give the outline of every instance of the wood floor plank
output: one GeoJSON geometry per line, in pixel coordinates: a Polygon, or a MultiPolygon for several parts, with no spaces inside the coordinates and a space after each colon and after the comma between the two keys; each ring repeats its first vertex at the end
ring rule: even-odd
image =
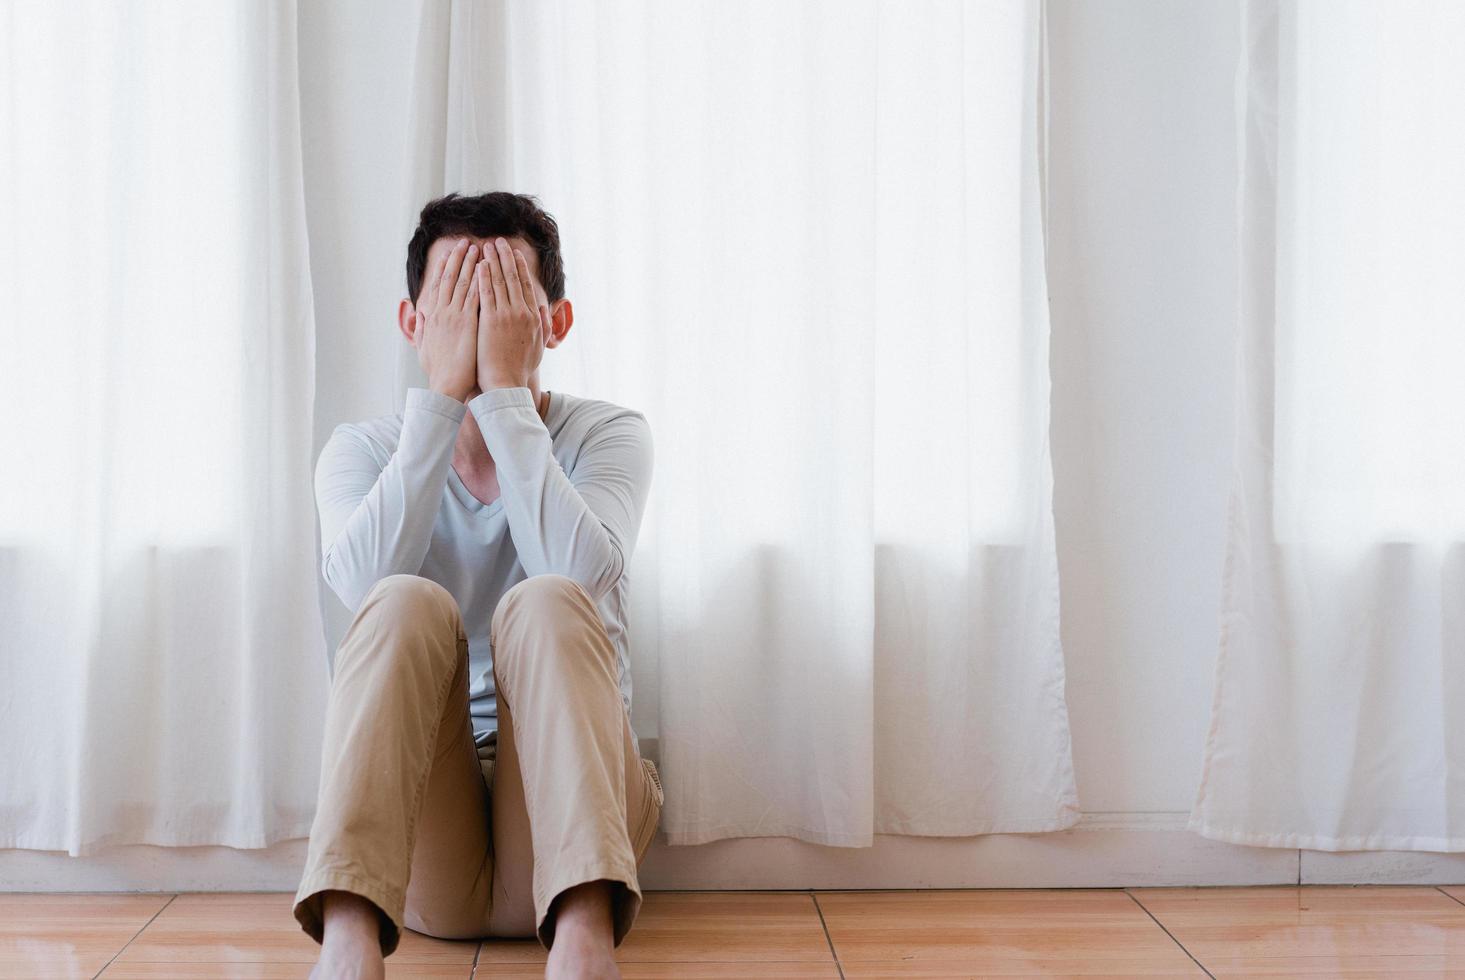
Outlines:
{"type": "Polygon", "coordinates": [[[1071,961],[1046,967],[1035,961],[1019,972],[994,972],[987,961],[928,960],[911,962],[891,961],[860,961],[841,964],[846,978],[864,980],[890,980],[913,977],[923,980],[997,980],[1001,978],[1030,978],[1038,975],[1048,980],[1085,980],[1096,977],[1137,976],[1149,980],[1193,980],[1206,974],[1192,963],[1187,972],[1157,972],[1137,973],[1121,970],[1116,972],[1112,964],[1102,965],[1098,971],[1067,972],[1075,967],[1071,961]]]}
{"type": "MultiPolygon", "coordinates": [[[[812,897],[806,892],[706,892],[646,891],[634,926],[616,953],[620,964],[714,962],[759,963],[759,974],[763,963],[832,963],[833,959],[812,897]]],[[[479,959],[479,975],[484,975],[484,966],[545,961],[548,952],[535,941],[505,941],[485,940],[479,959]]]]}
{"type": "Polygon", "coordinates": [[[1431,886],[1304,886],[1137,888],[1129,890],[1200,963],[1218,977],[1269,976],[1465,976],[1465,907],[1431,886]]]}
{"type": "MultiPolygon", "coordinates": [[[[839,972],[833,960],[822,963],[804,961],[787,963],[760,961],[754,965],[744,962],[689,961],[650,963],[618,963],[623,980],[743,980],[754,975],[760,980],[838,980],[839,972]]],[[[514,963],[480,964],[474,978],[513,978],[517,980],[544,980],[544,964],[514,963]]]]}
{"type": "MultiPolygon", "coordinates": [[[[102,980],[214,980],[305,980],[312,966],[301,962],[236,962],[214,963],[185,961],[170,962],[113,963],[100,976],[102,980]]],[[[472,975],[471,965],[397,964],[394,955],[385,961],[387,980],[469,980],[472,975]]]]}
{"type": "Polygon", "coordinates": [[[57,977],[92,977],[130,941],[159,910],[175,897],[170,893],[11,893],[0,893],[0,976],[39,979],[57,977]]]}
{"type": "MultiPolygon", "coordinates": [[[[313,963],[319,958],[320,946],[302,930],[292,913],[294,893],[276,892],[268,893],[187,893],[178,896],[117,958],[117,964],[162,963],[313,963]]],[[[443,941],[404,929],[399,947],[387,961],[398,966],[470,967],[478,948],[478,941],[443,941]]]]}
{"type": "Polygon", "coordinates": [[[1122,890],[1064,889],[1060,890],[982,889],[978,890],[818,891],[816,897],[845,977],[890,975],[945,976],[978,975],[1205,976],[1180,947],[1122,890]]]}
{"type": "Polygon", "coordinates": [[[1438,888],[1455,900],[1465,904],[1465,885],[1445,885],[1438,888]]]}

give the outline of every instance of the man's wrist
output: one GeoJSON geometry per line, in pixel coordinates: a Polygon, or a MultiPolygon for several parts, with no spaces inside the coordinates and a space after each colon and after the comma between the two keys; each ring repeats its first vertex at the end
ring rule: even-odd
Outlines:
{"type": "Polygon", "coordinates": [[[528,387],[527,381],[521,380],[504,375],[484,377],[480,383],[481,390],[486,392],[491,389],[505,388],[528,387]]]}
{"type": "Polygon", "coordinates": [[[472,389],[459,389],[444,385],[429,383],[428,388],[435,393],[445,395],[465,404],[472,389]]]}

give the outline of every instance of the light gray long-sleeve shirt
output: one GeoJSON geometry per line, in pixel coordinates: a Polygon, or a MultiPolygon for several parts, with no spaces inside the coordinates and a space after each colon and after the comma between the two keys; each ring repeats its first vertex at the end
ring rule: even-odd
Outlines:
{"type": "Polygon", "coordinates": [[[489,633],[493,613],[504,592],[531,574],[559,573],[578,581],[595,601],[617,655],[619,690],[629,713],[632,689],[626,618],[629,562],[645,509],[653,468],[653,442],[643,413],[604,401],[551,391],[546,418],[541,420],[528,387],[489,389],[465,403],[426,388],[409,388],[403,412],[337,426],[322,451],[315,468],[315,491],[321,526],[324,579],[353,614],[375,582],[392,573],[416,573],[443,585],[458,602],[470,651],[470,710],[476,744],[483,745],[498,725],[489,633]],[[472,412],[495,464],[501,496],[487,505],[473,496],[451,465],[457,432],[467,411],[472,412]]]}

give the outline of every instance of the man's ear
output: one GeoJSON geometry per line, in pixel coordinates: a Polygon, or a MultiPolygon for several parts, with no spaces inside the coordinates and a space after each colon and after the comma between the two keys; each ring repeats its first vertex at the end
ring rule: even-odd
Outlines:
{"type": "Polygon", "coordinates": [[[573,310],[571,301],[567,298],[563,298],[550,306],[550,321],[551,327],[550,334],[546,338],[546,348],[553,348],[563,341],[573,324],[573,310]]]}
{"type": "Polygon", "coordinates": [[[398,318],[399,327],[409,344],[415,347],[416,313],[415,308],[410,299],[404,298],[399,302],[398,318]]]}

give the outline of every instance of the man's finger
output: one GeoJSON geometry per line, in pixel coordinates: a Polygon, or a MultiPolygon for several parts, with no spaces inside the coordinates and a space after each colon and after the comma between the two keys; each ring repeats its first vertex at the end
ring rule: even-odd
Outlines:
{"type": "MultiPolygon", "coordinates": [[[[494,296],[494,287],[488,280],[488,255],[478,261],[478,268],[472,272],[478,280],[478,300],[480,313],[493,313],[498,306],[494,296]]],[[[478,320],[483,321],[481,315],[478,320]]]]}
{"type": "Polygon", "coordinates": [[[451,300],[458,276],[462,259],[468,248],[467,239],[462,237],[454,246],[446,257],[442,277],[439,284],[438,295],[438,303],[439,307],[447,305],[451,300]]]}
{"type": "Polygon", "coordinates": [[[416,304],[416,309],[423,310],[429,309],[436,300],[439,282],[446,252],[441,250],[436,257],[430,261],[424,271],[423,278],[419,286],[416,304]]]}
{"type": "Polygon", "coordinates": [[[454,308],[462,308],[472,282],[472,274],[478,254],[478,245],[474,243],[468,246],[462,258],[461,265],[456,279],[451,301],[454,308]]]}
{"type": "Polygon", "coordinates": [[[517,272],[516,277],[521,289],[521,298],[525,309],[537,309],[538,299],[534,289],[532,276],[528,268],[527,258],[521,250],[514,250],[515,264],[517,272]]]}
{"type": "Polygon", "coordinates": [[[490,269],[490,278],[494,295],[496,308],[508,309],[509,301],[504,270],[501,263],[500,248],[495,240],[493,248],[489,249],[490,269]]]}
{"type": "Polygon", "coordinates": [[[496,240],[496,246],[505,278],[506,295],[510,305],[517,307],[526,306],[520,287],[520,281],[518,269],[519,254],[505,242],[499,245],[496,240]]]}
{"type": "Polygon", "coordinates": [[[484,263],[481,258],[472,263],[471,269],[464,265],[469,279],[468,293],[465,295],[464,310],[475,315],[475,321],[480,307],[481,295],[479,276],[479,270],[484,263]]]}

